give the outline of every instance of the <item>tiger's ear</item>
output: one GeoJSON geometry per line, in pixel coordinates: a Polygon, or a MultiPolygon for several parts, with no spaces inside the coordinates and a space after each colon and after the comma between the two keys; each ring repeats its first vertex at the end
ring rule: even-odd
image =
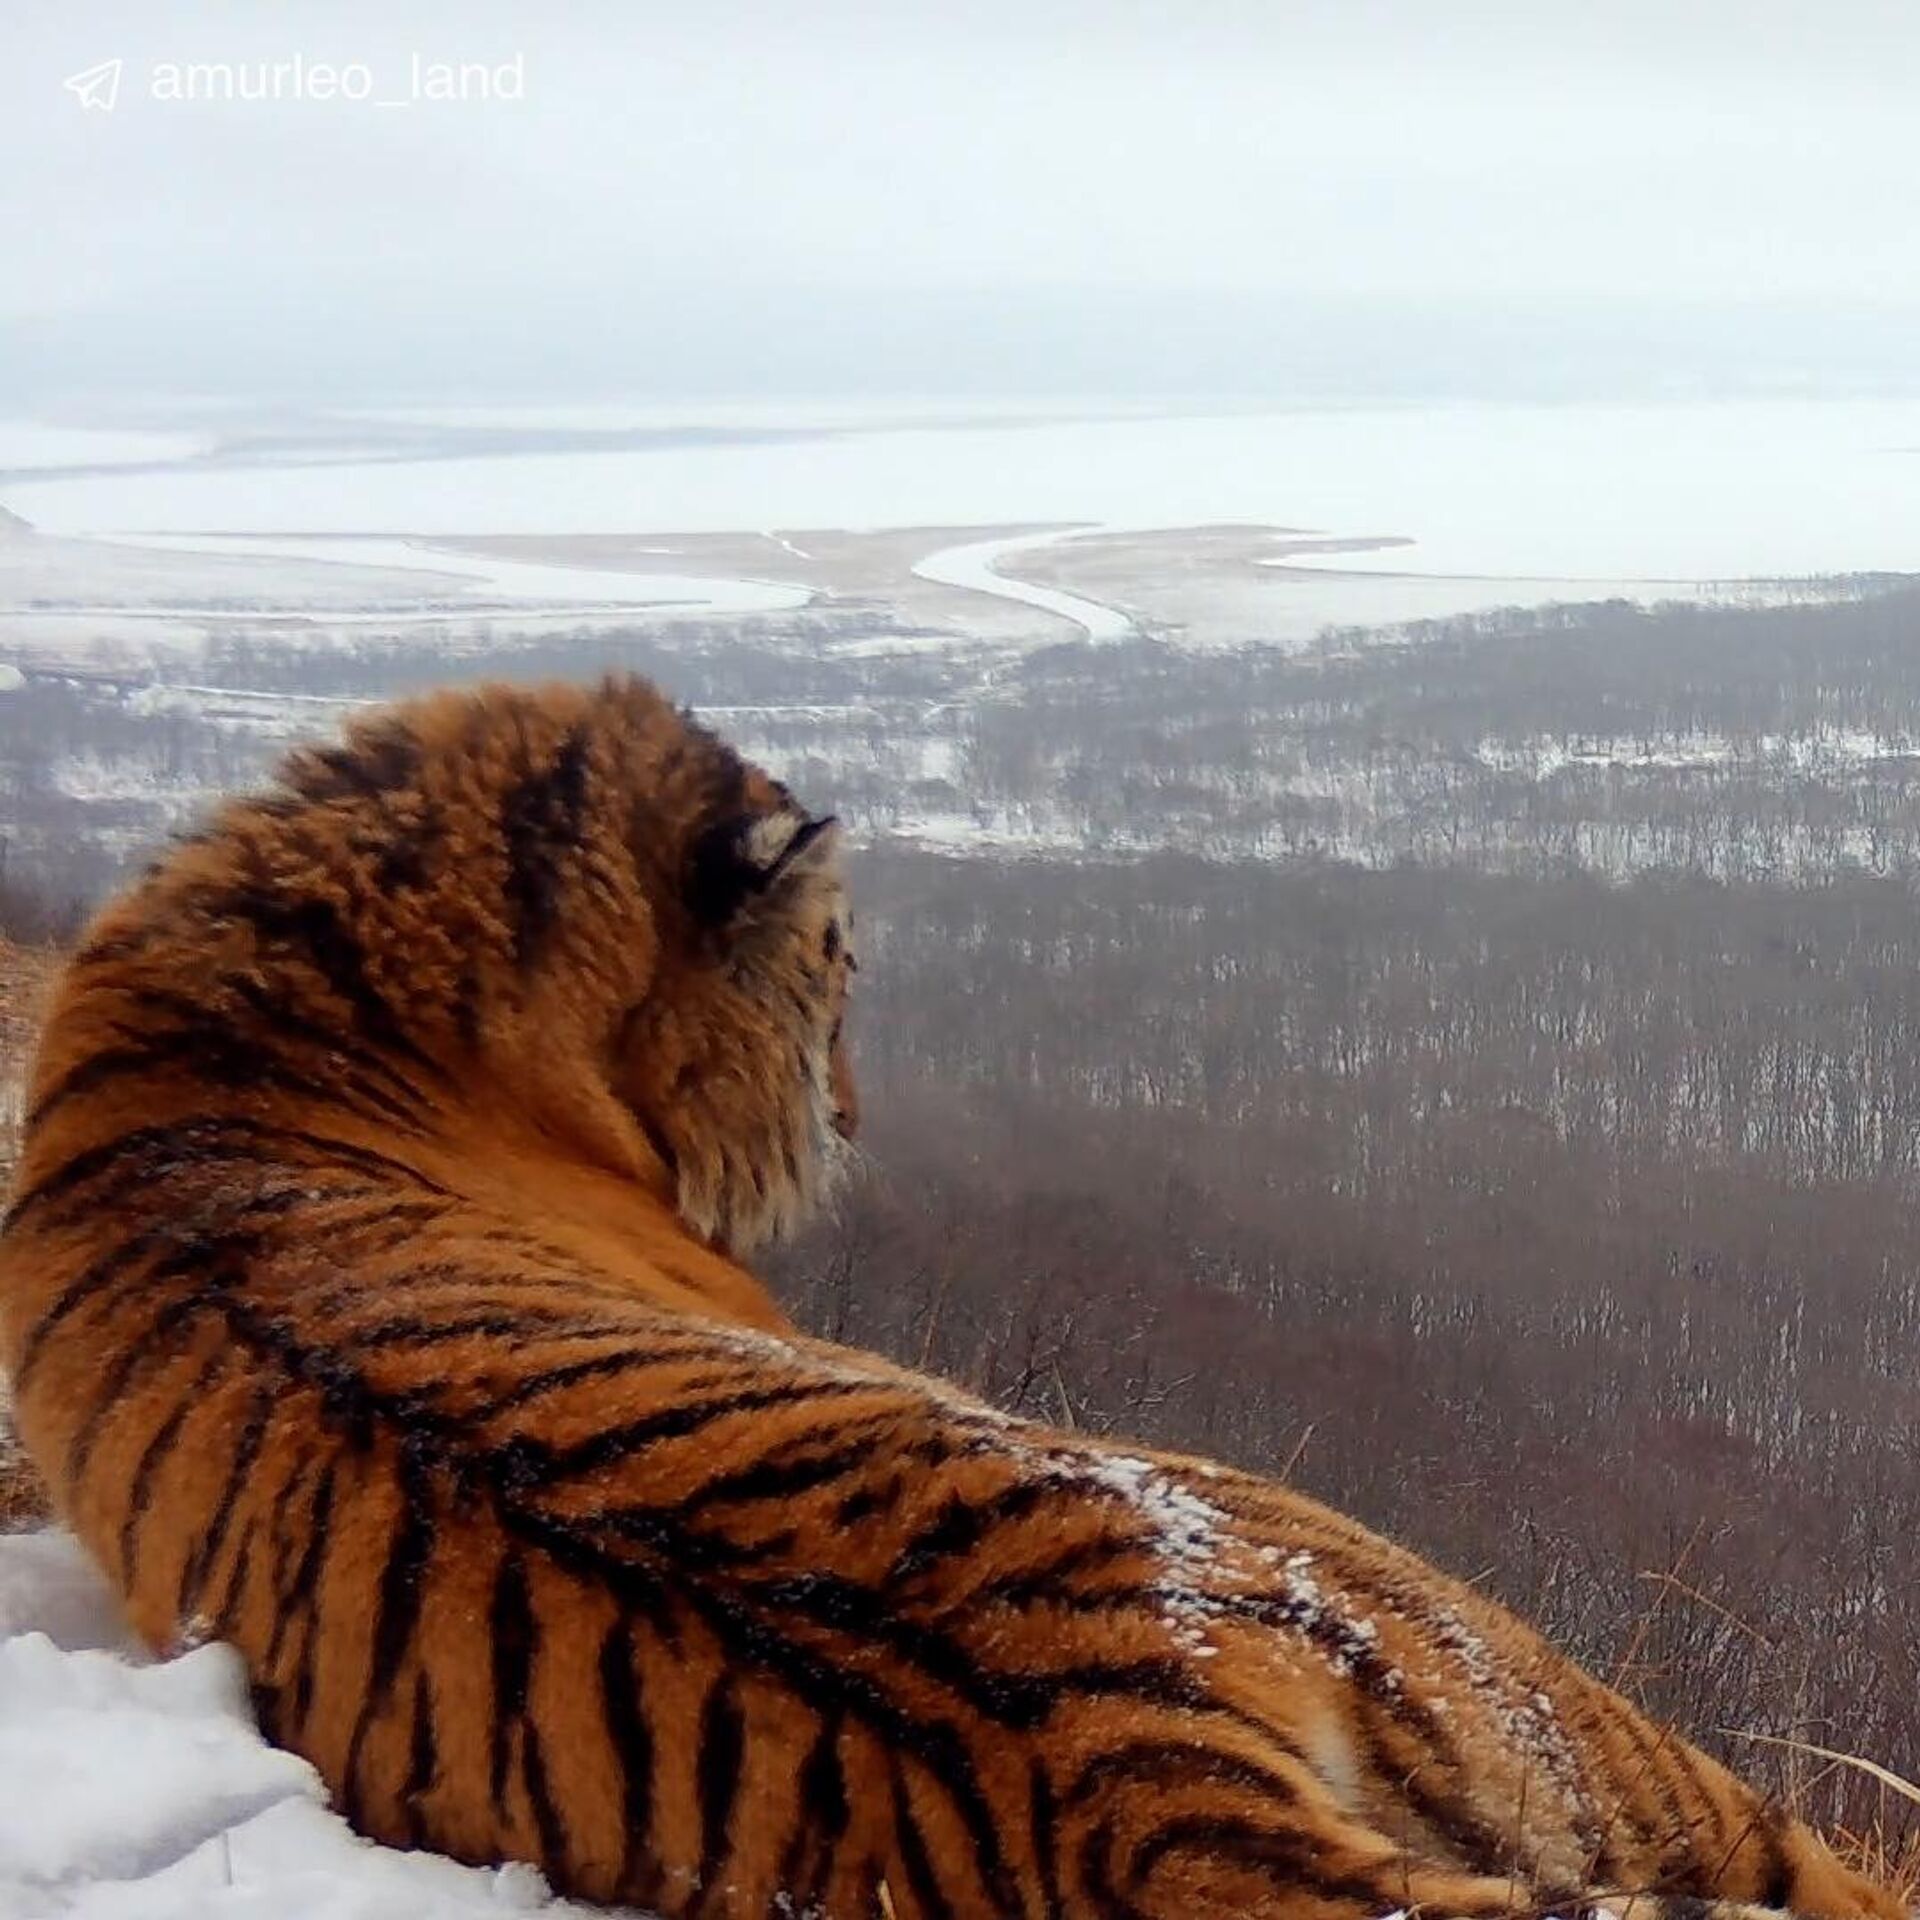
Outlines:
{"type": "Polygon", "coordinates": [[[692,848],[686,897],[690,910],[701,925],[716,930],[735,923],[784,884],[828,865],[837,849],[840,828],[834,817],[811,818],[792,808],[773,813],[741,815],[715,822],[701,833],[692,848]]]}

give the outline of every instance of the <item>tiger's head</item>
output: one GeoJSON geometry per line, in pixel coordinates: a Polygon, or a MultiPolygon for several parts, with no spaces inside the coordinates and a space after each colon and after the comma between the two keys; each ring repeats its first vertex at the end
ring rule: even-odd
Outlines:
{"type": "Polygon", "coordinates": [[[844,1042],[845,1009],[856,961],[833,819],[812,817],[763,774],[749,768],[743,790],[712,813],[691,838],[672,899],[688,935],[662,962],[649,992],[630,1008],[616,1050],[615,1087],[675,1174],[680,1212],[697,1229],[738,1252],[799,1226],[840,1178],[857,1128],[858,1103],[844,1042]]]}
{"type": "Polygon", "coordinates": [[[492,686],[404,703],[351,725],[341,745],[295,752],[274,792],[235,805],[156,875],[180,906],[220,901],[224,925],[247,924],[269,953],[286,928],[292,967],[309,967],[316,936],[328,946],[326,966],[364,985],[370,1017],[442,1060],[481,1098],[509,1104],[521,1124],[613,1164],[656,1158],[682,1218],[696,1233],[737,1254],[795,1228],[826,1196],[849,1155],[858,1109],[841,1033],[854,958],[834,821],[812,816],[782,786],[638,678],[611,678],[597,688],[492,686]]]}

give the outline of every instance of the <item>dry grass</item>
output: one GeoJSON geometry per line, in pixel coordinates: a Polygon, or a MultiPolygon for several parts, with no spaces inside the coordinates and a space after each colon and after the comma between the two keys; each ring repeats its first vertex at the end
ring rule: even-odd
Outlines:
{"type": "MultiPolygon", "coordinates": [[[[22,1090],[42,999],[51,979],[58,956],[48,950],[22,946],[0,938],[0,1203],[10,1186],[17,1156],[22,1090]]],[[[6,1381],[0,1376],[0,1533],[42,1524],[49,1517],[40,1480],[21,1451],[10,1427],[6,1381]]]]}
{"type": "Polygon", "coordinates": [[[49,984],[59,956],[47,949],[23,946],[0,937],[0,1193],[9,1185],[16,1155],[21,1095],[44,994],[49,984]]]}
{"type": "MultiPolygon", "coordinates": [[[[1895,1891],[1911,1909],[1920,1904],[1920,1833],[1909,1824],[1896,1832],[1884,1818],[1857,1831],[1846,1826],[1828,1835],[1843,1860],[1868,1878],[1895,1891]]],[[[1727,1728],[1728,1737],[1751,1741],[1822,1762],[1828,1768],[1847,1768],[1875,1782],[1881,1790],[1883,1806],[1890,1799],[1920,1806],[1920,1787],[1874,1760],[1813,1743],[1727,1728]]]]}

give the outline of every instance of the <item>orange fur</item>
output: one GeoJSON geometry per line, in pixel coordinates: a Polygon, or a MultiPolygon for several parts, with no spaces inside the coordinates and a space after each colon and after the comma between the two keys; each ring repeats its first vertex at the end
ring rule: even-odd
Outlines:
{"type": "Polygon", "coordinates": [[[818,1202],[854,1110],[838,1029],[852,958],[831,833],[642,684],[436,698],[363,722],[340,750],[297,754],[274,792],[235,804],[100,919],[59,991],[40,1054],[19,1190],[0,1245],[0,1326],[26,1445],[154,1645],[211,1632],[242,1649],[267,1732],[312,1758],[365,1832],[478,1860],[532,1859],[563,1889],[683,1916],[1123,1916],[1363,1920],[1400,1908],[1476,1917],[1532,1907],[1764,1903],[1836,1920],[1900,1913],[1797,1823],[1570,1665],[1503,1611],[1341,1516],[1254,1476],[1013,1422],[942,1383],[795,1334],[738,1257],[818,1202]]]}

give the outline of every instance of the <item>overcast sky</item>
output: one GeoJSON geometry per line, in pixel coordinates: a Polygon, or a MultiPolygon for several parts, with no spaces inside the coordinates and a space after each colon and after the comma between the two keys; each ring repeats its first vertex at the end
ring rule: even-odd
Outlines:
{"type": "Polygon", "coordinates": [[[1548,0],[1498,7],[1421,0],[1039,1],[965,6],[558,0],[338,0],[287,6],[6,0],[0,40],[0,381],[297,383],[696,386],[955,384],[1271,385],[1296,367],[1334,381],[1380,359],[1447,379],[1480,363],[1589,364],[1604,350],[1683,380],[1724,359],[1898,375],[1920,296],[1911,121],[1920,9],[1874,0],[1548,0]],[[407,103],[158,99],[188,65],[226,65],[257,88],[271,62],[330,63],[388,99],[408,96],[414,60],[520,64],[522,99],[407,103]],[[86,112],[62,79],[113,56],[125,61],[116,111],[86,112]]]}

